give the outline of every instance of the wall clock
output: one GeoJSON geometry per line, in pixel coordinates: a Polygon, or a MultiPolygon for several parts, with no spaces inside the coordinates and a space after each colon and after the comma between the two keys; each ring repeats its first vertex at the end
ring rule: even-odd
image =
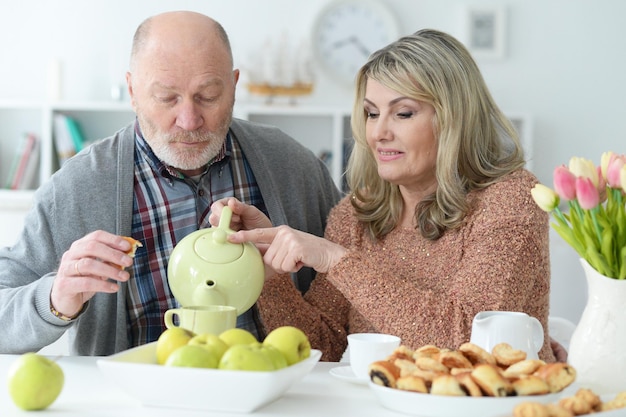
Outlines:
{"type": "Polygon", "coordinates": [[[314,56],[323,69],[340,82],[346,85],[352,85],[358,69],[364,64],[371,53],[395,40],[399,37],[399,31],[398,24],[392,12],[381,2],[374,0],[334,0],[321,10],[314,22],[311,42],[314,56]]]}

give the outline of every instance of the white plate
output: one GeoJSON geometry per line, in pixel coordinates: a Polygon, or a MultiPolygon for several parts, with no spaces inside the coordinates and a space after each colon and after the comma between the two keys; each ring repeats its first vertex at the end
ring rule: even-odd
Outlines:
{"type": "Polygon", "coordinates": [[[321,350],[311,350],[310,358],[278,371],[263,372],[171,367],[156,364],[156,341],[96,361],[99,367],[105,375],[146,406],[168,407],[233,412],[251,412],[275,400],[312,370],[321,357],[321,350]]]}
{"type": "Polygon", "coordinates": [[[369,384],[379,401],[385,408],[418,417],[499,417],[512,415],[513,408],[519,403],[529,401],[544,403],[550,403],[557,402],[562,393],[534,396],[506,397],[460,397],[423,394],[384,387],[371,382],[369,384]]]}
{"type": "Polygon", "coordinates": [[[330,369],[329,373],[334,377],[338,379],[356,384],[367,385],[369,380],[365,379],[357,378],[352,370],[350,366],[340,366],[342,367],[337,367],[330,369]]]}

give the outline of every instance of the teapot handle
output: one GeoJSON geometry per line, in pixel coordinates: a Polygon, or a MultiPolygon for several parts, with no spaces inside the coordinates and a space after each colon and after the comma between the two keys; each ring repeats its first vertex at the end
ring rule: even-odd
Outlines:
{"type": "Polygon", "coordinates": [[[529,317],[531,321],[532,325],[533,341],[536,352],[539,352],[543,346],[544,340],[544,332],[543,327],[539,321],[534,317],[529,317]]]}

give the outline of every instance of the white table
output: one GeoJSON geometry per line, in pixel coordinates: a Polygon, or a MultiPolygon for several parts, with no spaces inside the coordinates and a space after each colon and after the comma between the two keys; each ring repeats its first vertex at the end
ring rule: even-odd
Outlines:
{"type": "MultiPolygon", "coordinates": [[[[61,356],[59,360],[65,375],[65,385],[62,392],[55,402],[45,411],[45,416],[70,416],[74,415],[83,417],[98,416],[133,417],[154,416],[173,417],[201,416],[206,417],[247,415],[232,413],[199,411],[167,408],[145,407],[138,401],[109,381],[96,365],[96,357],[61,356]]],[[[322,362],[317,364],[313,371],[300,382],[294,385],[284,396],[249,415],[262,417],[267,416],[295,416],[310,417],[336,416],[347,417],[351,416],[366,417],[405,416],[382,407],[367,385],[357,385],[337,379],[329,374],[330,368],[347,365],[343,363],[326,363],[322,362]]],[[[27,414],[15,406],[8,394],[6,377],[9,366],[18,357],[14,355],[0,355],[0,417],[23,416],[27,414]]]]}

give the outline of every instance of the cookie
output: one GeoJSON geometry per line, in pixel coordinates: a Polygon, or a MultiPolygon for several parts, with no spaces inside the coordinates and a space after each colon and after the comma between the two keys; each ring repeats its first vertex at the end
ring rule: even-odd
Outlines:
{"type": "Polygon", "coordinates": [[[574,381],[576,377],[576,372],[574,368],[566,363],[558,362],[556,363],[550,363],[542,366],[533,374],[545,380],[548,384],[552,393],[560,392],[574,381]]]}
{"type": "Polygon", "coordinates": [[[449,375],[439,375],[433,379],[430,391],[431,395],[458,396],[467,396],[466,392],[462,389],[460,384],[456,377],[449,375]]]}
{"type": "Polygon", "coordinates": [[[475,366],[481,364],[487,364],[496,365],[496,361],[492,354],[488,352],[479,346],[470,342],[466,342],[461,345],[458,350],[475,366]]]}
{"type": "Polygon", "coordinates": [[[496,364],[505,367],[507,367],[521,361],[525,360],[527,355],[525,351],[515,349],[507,343],[499,343],[494,346],[492,350],[492,354],[496,360],[496,364]]]}
{"type": "Polygon", "coordinates": [[[547,382],[537,376],[531,375],[524,375],[512,381],[513,389],[518,396],[542,395],[550,393],[550,388],[547,382]]]}
{"type": "Polygon", "coordinates": [[[475,367],[470,374],[476,383],[487,396],[498,397],[504,397],[514,393],[512,383],[502,376],[498,367],[490,364],[480,364],[475,367]]]}

